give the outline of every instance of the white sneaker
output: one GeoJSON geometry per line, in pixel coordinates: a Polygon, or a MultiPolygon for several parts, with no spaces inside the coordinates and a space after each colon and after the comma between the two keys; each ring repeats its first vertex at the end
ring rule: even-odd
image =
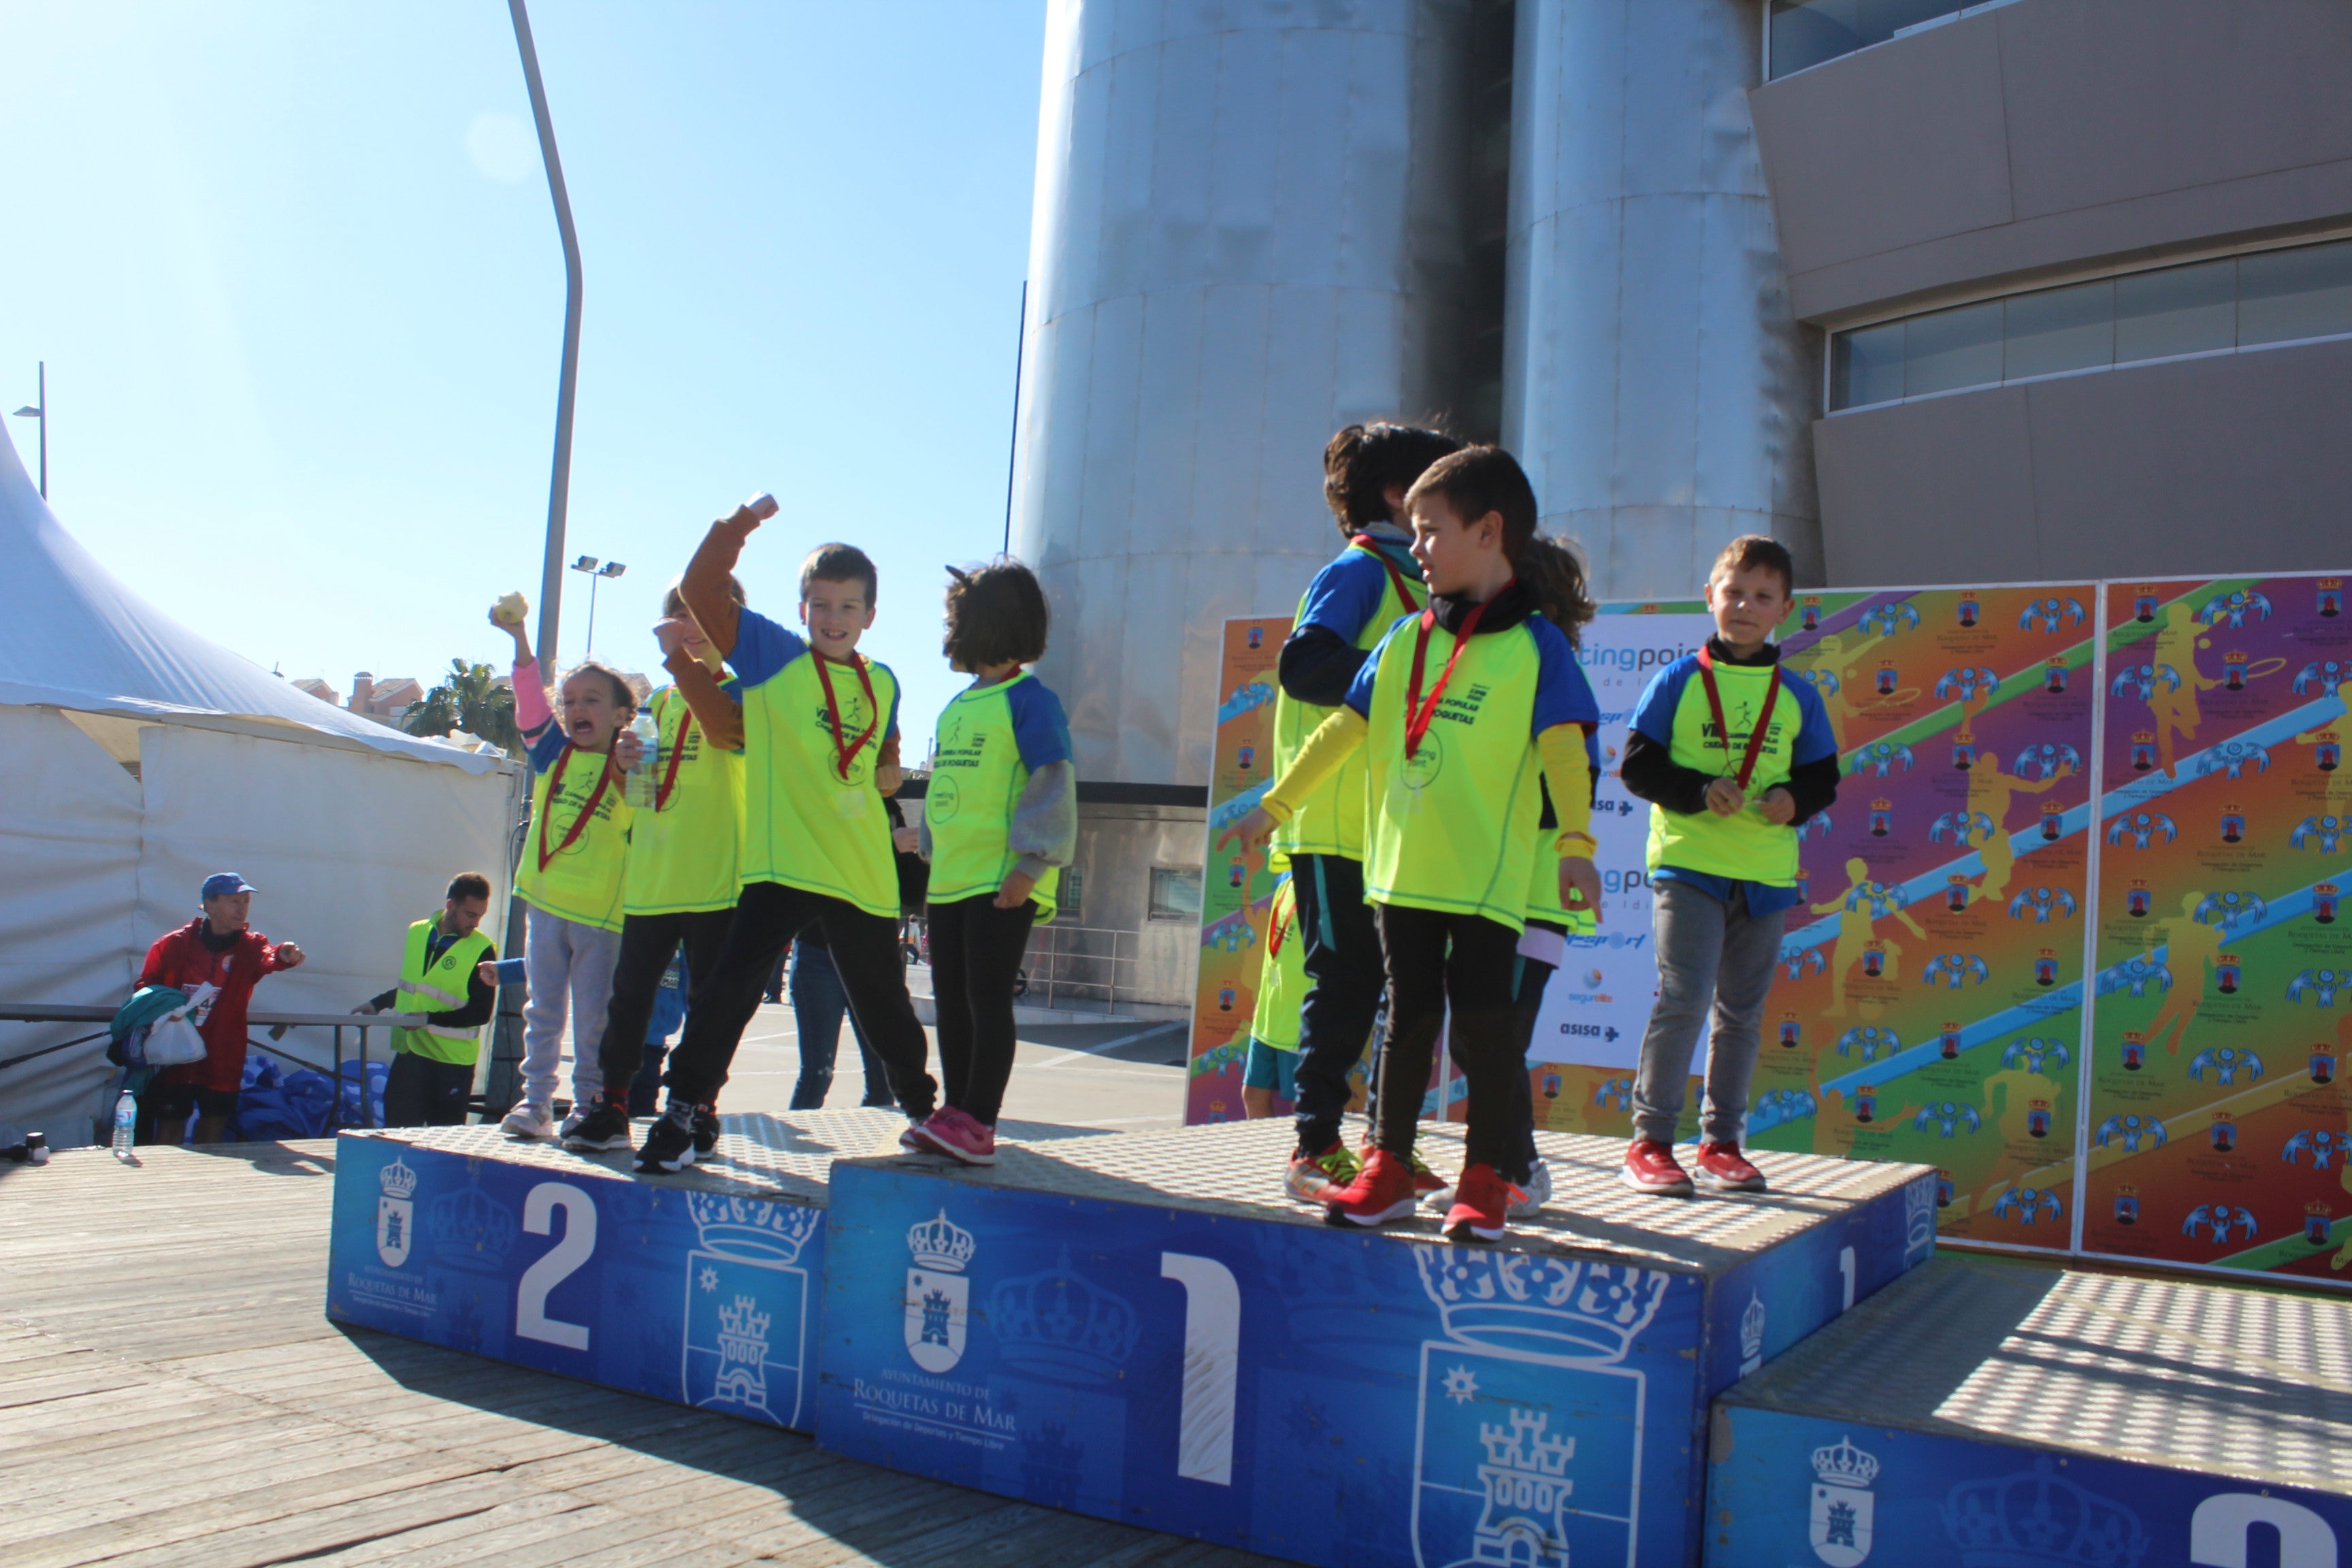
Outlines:
{"type": "Polygon", "coordinates": [[[1524,1196],[1507,1205],[1507,1217],[1515,1220],[1531,1218],[1548,1204],[1552,1195],[1552,1183],[1548,1165],[1539,1157],[1531,1167],[1528,1179],[1520,1189],[1524,1196]]]}
{"type": "Polygon", "coordinates": [[[500,1131],[508,1137],[520,1140],[548,1138],[556,1134],[557,1130],[551,1107],[526,1100],[516,1104],[501,1122],[500,1131]]]}

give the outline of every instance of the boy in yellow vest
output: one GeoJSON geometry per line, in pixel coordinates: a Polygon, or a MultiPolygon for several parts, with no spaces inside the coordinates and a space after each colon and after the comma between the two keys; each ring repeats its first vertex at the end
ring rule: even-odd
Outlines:
{"type": "Polygon", "coordinates": [[[737,675],[744,721],[742,889],[725,942],[709,972],[694,974],[686,1030],[667,1068],[668,1101],[637,1154],[639,1171],[677,1172],[696,1158],[695,1117],[711,1112],[737,1047],[778,958],[802,930],[821,921],[853,1016],[885,1068],[901,1108],[918,1123],[935,1110],[936,1082],[925,1069],[929,1046],[908,997],[898,940],[900,897],[886,795],[896,792],[897,683],[889,669],[856,650],[874,617],[878,574],[865,552],[846,544],[822,544],[805,558],[800,574],[800,614],[806,637],[735,603],[728,586],[743,544],[773,504],[746,506],[713,524],[680,582],[683,603],[737,675]]]}
{"type": "MultiPolygon", "coordinates": [[[[739,870],[743,729],[740,707],[718,679],[719,658],[674,586],[664,598],[664,620],[654,628],[674,683],[651,693],[646,708],[657,726],[657,750],[649,756],[635,733],[618,739],[615,757],[631,774],[651,767],[650,802],[641,790],[632,828],[623,884],[624,920],[602,1042],[603,1099],[562,1136],[564,1148],[589,1152],[627,1148],[633,1140],[628,1100],[666,970],[683,945],[689,979],[714,968],[740,892],[739,870]]],[[[698,1154],[714,1148],[719,1126],[714,1110],[698,1114],[695,1130],[698,1154]]],[[[745,595],[730,577],[728,592],[739,606],[745,595]]]]}
{"type": "Polygon", "coordinates": [[[1766,1180],[1739,1150],[1765,1005],[1789,909],[1797,904],[1797,827],[1834,801],[1839,773],[1836,742],[1822,702],[1811,683],[1780,677],[1772,632],[1792,607],[1793,563],[1786,548],[1767,535],[1744,535],[1725,547],[1710,572],[1706,596],[1717,630],[1702,649],[1659,670],[1635,705],[1621,773],[1629,793],[1652,802],[1648,855],[1659,991],[1643,1044],[1633,1093],[1634,1134],[1620,1178],[1637,1191],[1688,1197],[1694,1183],[1671,1151],[1700,1029],[1713,1016],[1695,1179],[1717,1190],[1763,1191],[1766,1180]]]}
{"type": "Polygon", "coordinates": [[[1412,1215],[1419,1197],[1411,1157],[1438,1034],[1445,1026],[1468,1083],[1467,1158],[1443,1229],[1456,1243],[1497,1241],[1523,1192],[1500,1173],[1524,1148],[1526,1110],[1511,1089],[1519,1064],[1512,984],[1536,854],[1544,785],[1559,816],[1559,896],[1567,910],[1599,910],[1601,889],[1589,827],[1598,709],[1566,637],[1544,619],[1514,563],[1535,532],[1536,499],[1519,465],[1499,447],[1470,447],[1434,462],[1403,498],[1431,602],[1421,616],[1399,621],[1366,662],[1340,710],[1320,726],[1265,802],[1222,837],[1261,841],[1349,755],[1366,753],[1369,841],[1365,892],[1378,920],[1388,985],[1388,1036],[1379,1071],[1378,1143],[1355,1178],[1327,1200],[1330,1223],[1377,1226],[1412,1215]]]}
{"type": "MultiPolygon", "coordinates": [[[[1298,1140],[1285,1178],[1286,1192],[1299,1202],[1318,1203],[1353,1178],[1360,1162],[1339,1135],[1352,1091],[1350,1074],[1362,1058],[1379,1005],[1383,981],[1379,934],[1365,893],[1364,760],[1359,755],[1300,797],[1273,841],[1293,868],[1306,988],[1297,1025],[1295,1121],[1298,1140]]],[[[1401,507],[1405,492],[1430,465],[1462,444],[1439,431],[1379,422],[1346,426],[1332,437],[1325,451],[1325,499],[1349,545],[1318,573],[1302,597],[1280,654],[1274,727],[1274,781],[1279,784],[1307,739],[1339,706],[1373,650],[1401,617],[1420,613],[1426,596],[1401,507]]],[[[1444,1184],[1424,1171],[1419,1173],[1424,1192],[1444,1184]]]]}

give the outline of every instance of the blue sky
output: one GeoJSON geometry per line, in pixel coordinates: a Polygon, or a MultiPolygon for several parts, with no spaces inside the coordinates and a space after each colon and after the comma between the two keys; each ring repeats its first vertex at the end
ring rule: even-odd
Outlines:
{"type": "MultiPolygon", "coordinates": [[[[8,6],[0,76],[10,241],[0,248],[0,408],[32,403],[36,361],[49,362],[51,503],[67,525],[131,586],[262,666],[348,688],[353,670],[428,678],[454,657],[496,658],[506,644],[481,618],[499,592],[538,590],[562,312],[562,258],[505,4],[91,4],[8,6]]],[[[913,755],[954,684],[937,652],[941,564],[992,553],[1002,538],[1016,327],[1027,249],[1044,26],[1043,2],[604,5],[536,0],[531,16],[585,258],[585,314],[567,550],[627,563],[597,594],[597,655],[650,669],[658,599],[713,515],[767,488],[785,510],[753,539],[742,573],[756,607],[790,618],[799,556],[827,538],[862,544],[881,565],[880,617],[866,646],[901,674],[913,755]]],[[[584,650],[586,584],[570,576],[562,627],[567,661],[584,650]]],[[[7,421],[30,469],[33,424],[7,421]]]]}

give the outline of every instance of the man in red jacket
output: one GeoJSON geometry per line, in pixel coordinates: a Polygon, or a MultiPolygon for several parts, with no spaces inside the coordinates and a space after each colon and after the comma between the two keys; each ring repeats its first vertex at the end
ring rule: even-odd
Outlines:
{"type": "Polygon", "coordinates": [[[194,1142],[218,1143],[236,1112],[247,1047],[247,1013],[254,986],[263,975],[299,966],[306,955],[293,942],[274,945],[248,926],[252,888],[236,873],[225,872],[207,877],[199,891],[203,915],[159,939],[150,949],[137,984],[173,986],[193,994],[200,984],[214,984],[218,994],[197,1021],[208,1050],[205,1059],[159,1070],[143,1100],[137,1142],[179,1143],[190,1111],[197,1112],[194,1142]]]}

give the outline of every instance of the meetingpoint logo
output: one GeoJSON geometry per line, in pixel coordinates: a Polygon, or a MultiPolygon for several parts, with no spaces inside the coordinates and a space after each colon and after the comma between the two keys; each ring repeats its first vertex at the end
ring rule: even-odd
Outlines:
{"type": "Polygon", "coordinates": [[[1696,654],[1696,648],[1689,646],[1625,647],[1595,646],[1589,643],[1576,650],[1578,661],[1583,668],[1620,674],[1635,675],[1671,665],[1680,658],[1696,654]]]}

